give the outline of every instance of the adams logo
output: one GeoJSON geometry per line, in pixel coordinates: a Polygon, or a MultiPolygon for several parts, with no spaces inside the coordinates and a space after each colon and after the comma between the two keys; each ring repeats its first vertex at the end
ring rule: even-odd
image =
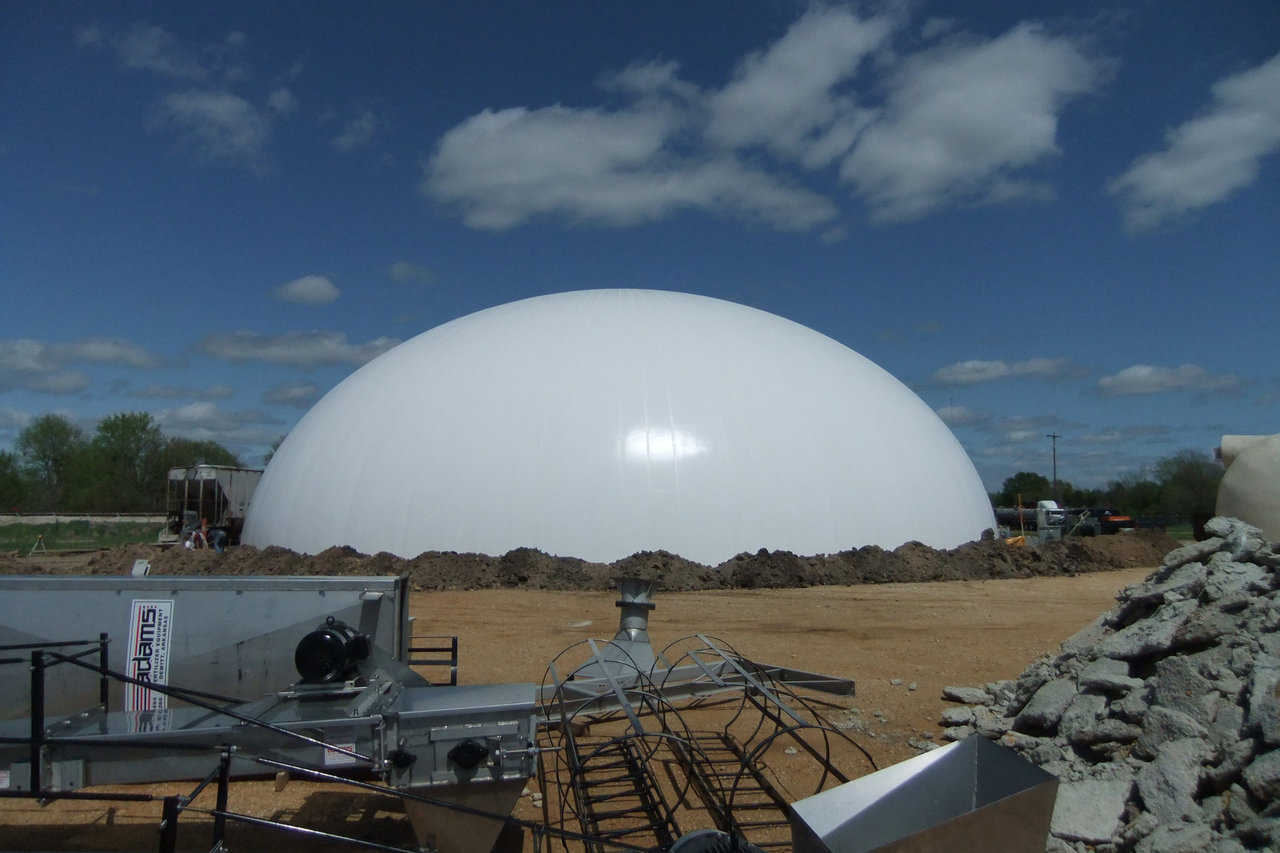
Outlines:
{"type": "MultiPolygon", "coordinates": [[[[172,624],[173,600],[133,600],[126,649],[126,674],[139,681],[167,686],[172,624]]],[[[167,708],[167,695],[130,683],[125,690],[124,711],[147,711],[167,708]]]]}

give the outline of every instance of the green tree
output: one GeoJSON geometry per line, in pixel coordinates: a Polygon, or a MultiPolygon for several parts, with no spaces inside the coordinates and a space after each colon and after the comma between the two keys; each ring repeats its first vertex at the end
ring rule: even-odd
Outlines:
{"type": "Polygon", "coordinates": [[[107,503],[117,511],[147,511],[157,508],[152,500],[155,493],[153,481],[159,455],[166,442],[161,430],[147,412],[111,414],[99,423],[91,445],[91,457],[88,481],[93,494],[88,502],[94,509],[104,508],[107,503]]]}
{"type": "Polygon", "coordinates": [[[9,511],[21,508],[27,493],[27,485],[22,473],[18,457],[13,453],[6,451],[0,451],[0,511],[9,511]]]}
{"type": "Polygon", "coordinates": [[[1189,517],[1195,514],[1214,513],[1219,484],[1225,472],[1222,466],[1205,452],[1187,449],[1160,460],[1154,466],[1155,478],[1160,487],[1160,508],[1166,514],[1189,517]]]}
{"type": "Polygon", "coordinates": [[[15,446],[33,483],[31,498],[36,509],[59,509],[72,462],[85,443],[81,430],[65,417],[57,414],[47,414],[37,418],[19,433],[15,446]]]}
{"type": "Polygon", "coordinates": [[[1111,481],[1106,489],[1104,502],[1122,513],[1134,516],[1151,515],[1160,514],[1161,486],[1149,477],[1144,469],[1126,474],[1116,480],[1111,481]]]}
{"type": "Polygon", "coordinates": [[[1007,478],[1002,485],[1001,491],[996,495],[997,505],[1010,507],[1016,506],[1020,495],[1023,506],[1035,506],[1036,501],[1053,499],[1052,483],[1041,474],[1023,471],[1007,478]]]}

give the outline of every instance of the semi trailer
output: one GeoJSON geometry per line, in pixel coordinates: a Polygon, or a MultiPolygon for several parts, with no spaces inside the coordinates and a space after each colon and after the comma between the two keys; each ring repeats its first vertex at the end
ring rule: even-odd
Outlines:
{"type": "Polygon", "coordinates": [[[188,467],[175,467],[168,470],[166,490],[166,523],[159,536],[160,543],[177,543],[196,530],[224,530],[229,544],[238,544],[250,502],[263,473],[262,469],[206,464],[198,464],[188,467]]]}

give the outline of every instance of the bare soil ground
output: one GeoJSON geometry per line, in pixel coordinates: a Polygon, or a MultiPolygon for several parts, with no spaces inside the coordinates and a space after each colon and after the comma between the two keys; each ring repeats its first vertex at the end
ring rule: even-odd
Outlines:
{"type": "MultiPolygon", "coordinates": [[[[474,555],[425,555],[411,562],[384,555],[366,557],[339,549],[312,558],[240,548],[223,555],[122,548],[88,558],[42,559],[40,569],[58,572],[121,572],[140,554],[163,572],[354,574],[407,573],[415,580],[412,608],[420,632],[459,635],[462,683],[541,680],[547,662],[565,647],[586,637],[611,637],[618,623],[612,581],[619,573],[648,574],[663,580],[649,628],[656,648],[698,630],[721,637],[751,659],[856,679],[858,694],[828,715],[854,725],[850,732],[882,767],[917,753],[906,741],[927,735],[940,741],[941,689],[948,684],[971,685],[1013,676],[1110,607],[1118,590],[1144,578],[1172,543],[1143,537],[1108,537],[1061,545],[1051,558],[1043,552],[1022,553],[998,543],[975,543],[971,569],[983,580],[812,586],[820,574],[832,574],[842,555],[804,558],[765,552],[736,561],[746,565],[703,578],[711,570],[669,555],[641,555],[605,568],[576,561],[578,590],[537,589],[563,583],[551,574],[560,559],[527,551],[496,559],[474,555]],[[741,588],[678,592],[698,583],[725,585],[731,573],[741,588]],[[467,565],[480,571],[467,578],[460,568],[467,565]]],[[[0,850],[154,850],[160,803],[57,802],[44,806],[29,800],[0,800],[0,850]]],[[[413,835],[396,800],[294,781],[278,792],[272,781],[236,783],[229,808],[401,846],[413,846],[413,835]]],[[[904,545],[915,575],[955,576],[966,557],[904,545]]],[[[230,831],[231,847],[239,851],[293,849],[293,843],[261,830],[235,826],[230,831]]],[[[778,749],[765,759],[782,784],[802,796],[804,765],[778,749]]],[[[181,849],[208,850],[209,822],[189,812],[182,820],[181,849]]],[[[863,579],[890,580],[888,553],[875,549],[863,563],[863,579]]],[[[185,783],[126,788],[163,795],[190,791],[185,783]]],[[[514,813],[520,818],[539,819],[542,812],[525,796],[514,813]]],[[[32,572],[30,562],[0,559],[0,571],[32,572]]],[[[354,849],[315,845],[314,850],[354,849]]]]}

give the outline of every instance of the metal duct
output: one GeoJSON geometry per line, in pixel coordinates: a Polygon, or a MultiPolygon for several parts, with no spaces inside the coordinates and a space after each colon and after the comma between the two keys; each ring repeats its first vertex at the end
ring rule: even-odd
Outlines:
{"type": "Polygon", "coordinates": [[[1007,853],[1043,853],[1055,804],[1058,779],[1013,752],[978,735],[966,738],[792,804],[792,842],[795,853],[922,853],[945,850],[949,853],[986,853],[995,849],[1007,853]]]}

